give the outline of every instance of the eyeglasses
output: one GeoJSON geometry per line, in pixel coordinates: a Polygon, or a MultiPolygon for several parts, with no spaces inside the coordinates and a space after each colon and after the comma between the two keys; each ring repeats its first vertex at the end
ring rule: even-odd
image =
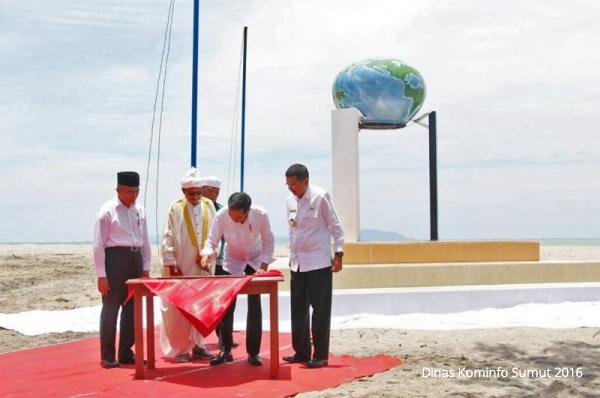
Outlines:
{"type": "Polygon", "coordinates": [[[186,194],[184,195],[189,196],[201,196],[202,194],[202,192],[195,192],[197,191],[191,192],[189,191],[184,193],[186,194]]]}
{"type": "Polygon", "coordinates": [[[139,188],[131,188],[119,186],[119,192],[129,194],[139,194],[139,188]]]}

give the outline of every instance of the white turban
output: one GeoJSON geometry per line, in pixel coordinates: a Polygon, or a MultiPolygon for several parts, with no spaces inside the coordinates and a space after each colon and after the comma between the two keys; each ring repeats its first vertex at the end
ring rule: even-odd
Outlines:
{"type": "Polygon", "coordinates": [[[181,180],[181,187],[185,189],[186,188],[200,188],[202,185],[202,181],[199,173],[197,169],[195,168],[191,168],[184,176],[181,180]]]}
{"type": "Polygon", "coordinates": [[[201,185],[210,187],[219,188],[220,190],[221,184],[221,179],[215,176],[206,176],[208,177],[203,177],[201,180],[201,185]]]}

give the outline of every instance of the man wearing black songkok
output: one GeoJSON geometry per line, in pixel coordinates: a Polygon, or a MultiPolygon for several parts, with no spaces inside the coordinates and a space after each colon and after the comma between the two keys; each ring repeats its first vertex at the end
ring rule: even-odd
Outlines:
{"type": "Polygon", "coordinates": [[[105,368],[113,368],[123,364],[134,364],[135,360],[132,348],[134,344],[133,299],[124,304],[127,294],[127,287],[125,283],[128,279],[149,276],[151,249],[149,242],[145,211],[136,202],[139,192],[139,174],[130,170],[117,173],[117,195],[103,205],[96,216],[93,248],[97,279],[98,289],[102,296],[102,309],[100,319],[100,338],[101,366],[105,368]],[[121,308],[118,359],[117,363],[115,344],[118,313],[121,308]]]}

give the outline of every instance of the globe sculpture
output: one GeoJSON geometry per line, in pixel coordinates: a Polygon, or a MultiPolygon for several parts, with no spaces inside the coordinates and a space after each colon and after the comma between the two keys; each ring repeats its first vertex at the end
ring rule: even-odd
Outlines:
{"type": "Polygon", "coordinates": [[[414,117],[423,104],[426,90],[424,80],[418,71],[399,60],[378,58],[364,60],[353,64],[342,70],[337,76],[334,82],[332,92],[335,105],[338,109],[354,107],[362,113],[364,125],[391,125],[397,127],[403,127],[414,117]]]}

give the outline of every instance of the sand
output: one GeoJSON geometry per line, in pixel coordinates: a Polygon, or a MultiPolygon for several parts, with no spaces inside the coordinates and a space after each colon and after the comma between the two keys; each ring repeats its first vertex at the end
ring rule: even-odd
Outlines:
{"type": "MultiPolygon", "coordinates": [[[[577,397],[600,396],[600,334],[597,329],[586,328],[568,329],[500,328],[480,330],[443,331],[417,331],[388,329],[333,330],[331,338],[331,351],[336,354],[348,354],[363,356],[385,353],[403,359],[405,364],[371,377],[366,377],[333,389],[301,394],[297,397],[505,397],[528,396],[577,397]]],[[[90,245],[24,245],[0,244],[0,313],[11,313],[37,309],[49,310],[73,308],[100,304],[92,263],[90,245]]],[[[26,337],[15,331],[0,329],[0,352],[5,352],[97,335],[96,333],[57,333],[26,337]]],[[[600,246],[542,246],[541,252],[542,260],[598,261],[600,257],[600,246]]],[[[153,263],[152,274],[159,275],[158,264],[153,263]]],[[[279,248],[278,255],[285,255],[285,249],[279,248]]]]}

